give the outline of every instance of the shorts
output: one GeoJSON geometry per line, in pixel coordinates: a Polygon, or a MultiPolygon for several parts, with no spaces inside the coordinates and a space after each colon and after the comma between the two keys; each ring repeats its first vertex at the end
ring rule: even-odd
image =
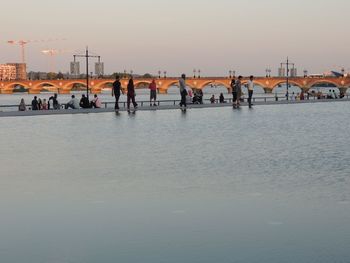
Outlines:
{"type": "Polygon", "coordinates": [[[156,100],[157,94],[156,90],[151,90],[150,93],[150,97],[151,101],[152,99],[156,100]]]}

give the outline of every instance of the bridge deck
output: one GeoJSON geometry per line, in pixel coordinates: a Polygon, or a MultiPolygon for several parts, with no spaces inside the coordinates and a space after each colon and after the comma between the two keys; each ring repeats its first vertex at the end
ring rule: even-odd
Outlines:
{"type": "MultiPolygon", "coordinates": [[[[75,110],[71,109],[65,110],[58,110],[36,111],[26,111],[22,112],[18,111],[0,112],[0,117],[7,117],[30,116],[37,116],[56,115],[79,114],[104,113],[114,112],[114,108],[104,108],[100,109],[79,109],[75,110]]],[[[330,100],[326,99],[316,100],[292,101],[279,101],[259,102],[255,102],[253,106],[272,105],[283,105],[290,104],[288,105],[304,104],[315,103],[338,102],[349,102],[350,99],[334,99],[330,100]]],[[[228,107],[232,107],[232,103],[224,103],[220,104],[216,103],[214,104],[192,104],[188,105],[187,109],[217,108],[228,107]]],[[[175,105],[161,105],[163,106],[152,107],[148,106],[140,107],[136,111],[143,111],[166,110],[171,110],[180,109],[180,107],[175,105]]],[[[120,112],[124,112],[128,109],[124,108],[120,108],[120,112]]],[[[249,105],[246,103],[242,103],[241,106],[245,107],[249,105]]],[[[133,110],[133,108],[130,109],[133,110]]]]}

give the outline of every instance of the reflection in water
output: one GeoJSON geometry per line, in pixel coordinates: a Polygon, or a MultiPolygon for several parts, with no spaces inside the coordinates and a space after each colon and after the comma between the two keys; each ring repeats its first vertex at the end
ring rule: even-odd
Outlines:
{"type": "Polygon", "coordinates": [[[350,195],[349,188],[350,152],[348,148],[350,123],[346,121],[350,113],[350,104],[345,102],[301,105],[256,106],[252,112],[246,108],[237,111],[229,108],[191,109],[184,113],[178,110],[130,113],[121,112],[116,118],[113,113],[15,118],[0,118],[0,161],[1,165],[0,186],[0,254],[1,262],[71,262],[75,263],[112,262],[273,262],[347,262],[350,256],[348,245],[350,241],[350,195]]]}

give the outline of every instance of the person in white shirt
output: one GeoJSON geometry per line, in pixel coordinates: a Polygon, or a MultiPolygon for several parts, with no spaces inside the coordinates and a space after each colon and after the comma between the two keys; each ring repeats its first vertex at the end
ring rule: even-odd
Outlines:
{"type": "Polygon", "coordinates": [[[78,109],[80,108],[79,101],[76,97],[75,99],[75,95],[73,95],[72,94],[71,99],[66,105],[65,108],[67,109],[71,108],[74,109],[78,109]]]}
{"type": "Polygon", "coordinates": [[[249,108],[251,108],[253,104],[252,105],[252,100],[254,88],[254,76],[250,76],[249,80],[247,84],[248,92],[248,100],[249,108]]]}

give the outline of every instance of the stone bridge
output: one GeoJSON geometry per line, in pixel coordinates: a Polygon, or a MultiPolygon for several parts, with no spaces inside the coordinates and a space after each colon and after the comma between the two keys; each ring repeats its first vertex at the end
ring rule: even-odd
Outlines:
{"type": "MultiPolygon", "coordinates": [[[[69,94],[75,86],[78,85],[86,87],[86,79],[63,79],[61,80],[34,80],[12,81],[0,81],[0,94],[10,94],[14,92],[15,88],[19,86],[25,88],[29,94],[39,94],[43,89],[63,94],[69,94]]],[[[294,78],[289,78],[290,85],[296,86],[306,92],[313,87],[320,85],[329,84],[339,89],[340,91],[345,93],[350,86],[350,77],[325,77],[321,78],[305,77],[296,77],[294,78]]],[[[231,79],[227,77],[202,77],[200,78],[187,78],[187,84],[190,88],[197,89],[202,89],[213,85],[225,87],[228,92],[232,92],[230,87],[231,79]]],[[[270,93],[278,86],[286,83],[286,78],[274,77],[256,77],[254,81],[256,85],[264,89],[265,93],[270,93]]],[[[114,79],[90,79],[89,82],[91,93],[101,93],[102,89],[111,88],[111,85],[114,81],[114,79]]],[[[178,78],[168,77],[170,78],[157,78],[156,81],[159,93],[167,93],[167,91],[170,87],[178,85],[178,78]]],[[[139,89],[147,87],[152,80],[153,79],[138,78],[134,78],[135,88],[139,89]]],[[[121,81],[123,90],[127,88],[128,79],[124,78],[121,81]]],[[[248,78],[243,78],[243,85],[248,81],[248,78]]]]}

